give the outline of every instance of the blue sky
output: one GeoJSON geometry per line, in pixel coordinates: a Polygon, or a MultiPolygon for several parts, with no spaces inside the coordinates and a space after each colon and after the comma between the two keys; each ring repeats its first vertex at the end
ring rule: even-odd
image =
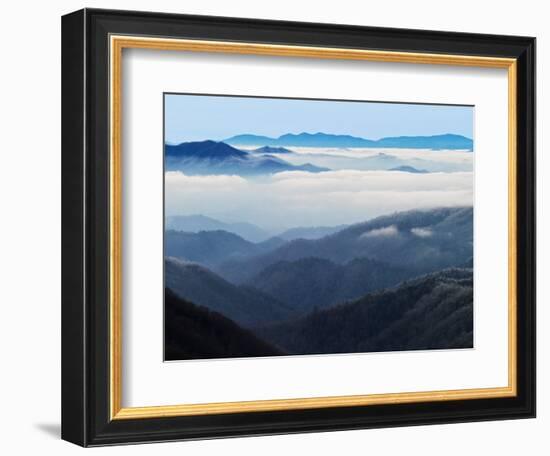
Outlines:
{"type": "Polygon", "coordinates": [[[303,100],[193,95],[166,94],[165,99],[165,141],[171,143],[206,140],[222,140],[238,134],[252,134],[276,137],[286,133],[319,132],[338,134],[347,134],[372,139],[391,136],[422,136],[452,133],[473,138],[473,107],[463,106],[423,105],[387,103],[303,100]]]}

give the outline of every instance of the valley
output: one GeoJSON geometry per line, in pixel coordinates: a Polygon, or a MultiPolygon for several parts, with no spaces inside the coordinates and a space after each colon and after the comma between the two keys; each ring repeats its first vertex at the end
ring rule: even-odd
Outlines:
{"type": "MultiPolygon", "coordinates": [[[[401,212],[342,227],[323,235],[325,229],[316,231],[321,236],[314,239],[295,238],[287,241],[278,236],[254,243],[226,230],[205,230],[195,222],[195,232],[167,230],[165,240],[165,287],[177,298],[222,316],[241,330],[251,334],[268,347],[263,355],[257,353],[257,343],[237,356],[273,356],[273,349],[280,354],[305,354],[460,348],[472,348],[473,283],[471,264],[473,232],[472,208],[463,207],[401,212]]],[[[212,219],[193,216],[193,221],[204,220],[206,228],[212,226],[212,219]]]]}

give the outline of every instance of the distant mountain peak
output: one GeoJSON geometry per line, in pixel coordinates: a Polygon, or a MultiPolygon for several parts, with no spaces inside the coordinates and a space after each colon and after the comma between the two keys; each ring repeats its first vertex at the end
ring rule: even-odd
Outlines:
{"type": "Polygon", "coordinates": [[[283,147],[267,146],[263,146],[253,150],[252,152],[258,153],[269,154],[289,154],[293,153],[292,151],[283,147]]]}
{"type": "Polygon", "coordinates": [[[218,142],[210,140],[206,140],[204,141],[185,142],[177,145],[165,144],[165,156],[175,158],[193,157],[200,158],[205,158],[221,160],[226,159],[231,157],[245,159],[248,155],[248,153],[235,148],[223,142],[218,142]]]}
{"type": "Polygon", "coordinates": [[[180,171],[190,175],[217,175],[222,174],[227,175],[254,176],[270,174],[286,171],[305,171],[315,173],[329,170],[327,168],[319,167],[308,163],[301,165],[294,165],[278,157],[268,154],[255,154],[240,150],[225,143],[208,140],[184,143],[175,146],[165,144],[165,169],[169,171],[180,171]]]}
{"type": "Polygon", "coordinates": [[[389,169],[389,171],[393,171],[404,172],[415,174],[425,174],[430,172],[424,169],[418,169],[411,166],[405,165],[401,165],[403,166],[399,166],[389,169]]]}

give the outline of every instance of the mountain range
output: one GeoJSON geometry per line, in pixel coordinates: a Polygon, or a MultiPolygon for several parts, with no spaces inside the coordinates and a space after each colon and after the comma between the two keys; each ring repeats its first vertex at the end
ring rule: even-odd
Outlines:
{"type": "MultiPolygon", "coordinates": [[[[285,230],[273,236],[268,232],[262,228],[254,224],[246,222],[239,222],[227,223],[211,217],[200,214],[193,214],[191,215],[181,215],[167,216],[165,219],[165,230],[170,231],[181,231],[189,233],[198,233],[202,231],[222,231],[234,234],[252,243],[261,243],[262,248],[278,247],[286,241],[302,238],[303,239],[317,239],[341,230],[348,225],[300,227],[296,227],[285,230]]],[[[175,236],[172,232],[169,236],[175,236]]]]}
{"type": "Polygon", "coordinates": [[[367,156],[359,156],[355,157],[348,153],[347,155],[326,154],[308,154],[310,158],[320,165],[326,166],[332,169],[352,169],[364,171],[378,171],[382,170],[391,171],[400,171],[424,174],[438,172],[472,172],[472,160],[456,160],[452,161],[422,158],[415,156],[400,155],[384,152],[378,152],[367,156]]]}
{"type": "Polygon", "coordinates": [[[473,281],[471,269],[449,269],[430,274],[401,284],[396,287],[369,294],[355,301],[312,313],[305,317],[289,322],[257,329],[256,334],[287,353],[298,354],[371,352],[460,348],[473,348],[473,281]]]}
{"type": "MultiPolygon", "coordinates": [[[[319,231],[335,229],[315,239],[283,239],[284,233],[261,242],[251,242],[224,230],[190,232],[167,230],[165,236],[165,255],[164,272],[166,292],[165,315],[166,359],[218,358],[248,356],[271,356],[287,354],[344,353],[473,347],[473,207],[458,207],[400,212],[343,227],[317,227],[319,231]]],[[[200,216],[192,220],[205,221],[200,216]]]]}
{"type": "Polygon", "coordinates": [[[165,256],[177,258],[191,262],[195,262],[200,263],[209,267],[215,267],[224,261],[233,260],[239,260],[256,256],[274,249],[285,243],[284,239],[276,238],[271,238],[265,241],[257,243],[250,242],[235,234],[224,230],[206,231],[200,231],[195,233],[172,230],[165,231],[164,242],[165,256]]]}
{"type": "Polygon", "coordinates": [[[185,262],[172,258],[165,258],[165,287],[169,288],[179,296],[196,304],[205,307],[222,314],[244,327],[260,325],[275,321],[283,321],[291,317],[295,311],[276,299],[250,286],[237,286],[228,282],[203,266],[193,263],[185,262]]]}
{"type": "Polygon", "coordinates": [[[237,235],[248,241],[256,243],[269,239],[271,235],[256,225],[250,223],[244,222],[226,223],[216,219],[199,214],[195,215],[187,215],[167,216],[165,219],[165,229],[170,230],[181,231],[195,233],[202,231],[226,231],[237,235]]]}
{"type": "Polygon", "coordinates": [[[450,150],[464,150],[473,151],[473,142],[470,138],[454,134],[445,134],[429,136],[409,136],[387,137],[376,140],[347,135],[339,135],[323,133],[308,133],[304,132],[299,134],[284,134],[276,138],[250,134],[237,135],[223,140],[224,143],[236,146],[304,147],[343,148],[394,148],[417,149],[450,150]]]}
{"type": "Polygon", "coordinates": [[[249,176],[255,176],[267,174],[272,174],[285,171],[303,171],[315,173],[325,171],[329,168],[320,167],[307,163],[300,165],[294,165],[273,155],[252,153],[235,148],[225,143],[208,140],[196,142],[187,142],[176,145],[165,144],[165,171],[180,171],[190,175],[214,175],[219,174],[249,176]]]}
{"type": "Polygon", "coordinates": [[[245,258],[233,258],[218,265],[215,270],[225,278],[234,283],[246,283],[268,266],[283,261],[291,262],[310,257],[326,259],[338,264],[344,264],[356,258],[368,258],[390,264],[414,269],[417,274],[425,273],[465,263],[472,258],[473,226],[473,207],[460,207],[402,212],[376,218],[363,223],[355,224],[328,236],[313,240],[299,239],[287,242],[278,247],[265,253],[245,258]]]}

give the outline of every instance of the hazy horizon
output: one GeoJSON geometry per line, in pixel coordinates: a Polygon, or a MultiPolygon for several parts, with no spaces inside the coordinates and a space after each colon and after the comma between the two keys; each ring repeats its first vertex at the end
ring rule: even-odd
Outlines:
{"type": "MultiPolygon", "coordinates": [[[[352,221],[348,223],[343,223],[331,225],[327,224],[321,224],[301,225],[297,226],[293,225],[268,226],[261,223],[255,223],[249,220],[237,218],[227,214],[208,213],[204,211],[201,213],[177,213],[165,214],[165,219],[173,217],[203,217],[218,222],[229,224],[247,224],[261,229],[267,233],[273,236],[295,228],[334,228],[344,226],[349,226],[373,220],[381,216],[387,216],[402,212],[415,211],[413,210],[424,211],[428,211],[452,207],[461,208],[468,208],[474,206],[466,204],[464,205],[440,206],[435,206],[422,208],[399,210],[393,210],[385,213],[381,213],[364,219],[352,221]]],[[[165,227],[166,231],[172,228],[165,227]]]]}

